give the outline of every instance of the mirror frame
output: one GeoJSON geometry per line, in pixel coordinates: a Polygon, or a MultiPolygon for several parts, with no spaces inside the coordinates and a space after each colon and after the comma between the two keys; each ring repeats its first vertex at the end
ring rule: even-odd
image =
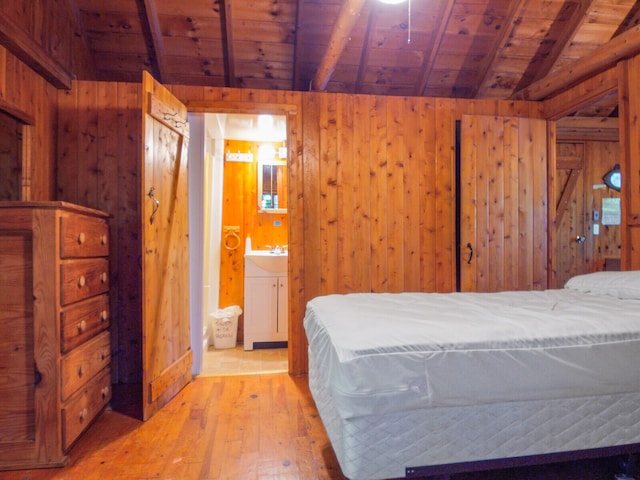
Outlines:
{"type": "Polygon", "coordinates": [[[258,213],[277,214],[283,214],[287,213],[287,208],[262,208],[263,182],[263,167],[265,166],[288,167],[287,160],[286,158],[280,161],[278,160],[262,161],[258,160],[257,164],[257,209],[258,213]]]}

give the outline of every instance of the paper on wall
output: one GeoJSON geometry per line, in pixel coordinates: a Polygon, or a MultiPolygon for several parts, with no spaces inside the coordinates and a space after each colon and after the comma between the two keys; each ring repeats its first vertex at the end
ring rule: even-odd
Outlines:
{"type": "Polygon", "coordinates": [[[621,219],[621,215],[620,198],[613,198],[607,197],[602,199],[602,219],[601,221],[602,225],[620,225],[621,219]]]}

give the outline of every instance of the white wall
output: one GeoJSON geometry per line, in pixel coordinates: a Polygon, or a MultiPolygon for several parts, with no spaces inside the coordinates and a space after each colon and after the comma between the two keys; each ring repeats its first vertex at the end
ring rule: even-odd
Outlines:
{"type": "Polygon", "coordinates": [[[203,320],[203,257],[204,253],[203,242],[204,237],[203,226],[204,211],[203,213],[204,177],[205,166],[204,155],[204,114],[188,114],[190,133],[188,157],[188,191],[189,213],[189,260],[190,270],[189,274],[190,282],[190,334],[193,357],[192,373],[197,374],[202,370],[203,350],[203,337],[205,324],[203,320]]]}
{"type": "Polygon", "coordinates": [[[224,163],[224,153],[223,122],[221,114],[205,114],[205,152],[210,163],[207,175],[208,182],[205,191],[205,197],[208,207],[208,224],[205,239],[205,248],[209,251],[205,264],[205,285],[206,293],[205,300],[207,307],[207,314],[219,308],[221,242],[223,187],[224,163]]]}

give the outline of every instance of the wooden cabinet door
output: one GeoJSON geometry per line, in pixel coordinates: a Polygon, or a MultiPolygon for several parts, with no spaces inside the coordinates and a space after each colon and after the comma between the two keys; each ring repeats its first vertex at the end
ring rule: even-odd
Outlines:
{"type": "Polygon", "coordinates": [[[546,121],[538,119],[463,115],[460,129],[460,246],[461,256],[460,260],[461,290],[485,292],[512,290],[543,289],[547,287],[547,139],[546,121]]]}
{"type": "Polygon", "coordinates": [[[146,73],[143,78],[143,122],[144,148],[142,164],[142,257],[143,310],[142,327],[143,396],[142,417],[146,420],[171,399],[191,378],[192,352],[190,346],[187,177],[187,153],[189,133],[186,108],[172,94],[146,73]]]}

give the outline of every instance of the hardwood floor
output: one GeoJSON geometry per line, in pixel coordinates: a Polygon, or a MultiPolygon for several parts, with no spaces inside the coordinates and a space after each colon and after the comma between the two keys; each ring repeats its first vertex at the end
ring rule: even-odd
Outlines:
{"type": "MultiPolygon", "coordinates": [[[[58,469],[0,472],[0,480],[138,480],[149,479],[180,480],[221,479],[229,480],[344,479],[308,389],[306,377],[293,378],[285,374],[198,377],[186,387],[165,407],[147,422],[143,423],[113,411],[105,411],[72,449],[68,466],[58,469]]],[[[450,480],[613,480],[617,459],[594,461],[452,476],[450,480]]]]}

